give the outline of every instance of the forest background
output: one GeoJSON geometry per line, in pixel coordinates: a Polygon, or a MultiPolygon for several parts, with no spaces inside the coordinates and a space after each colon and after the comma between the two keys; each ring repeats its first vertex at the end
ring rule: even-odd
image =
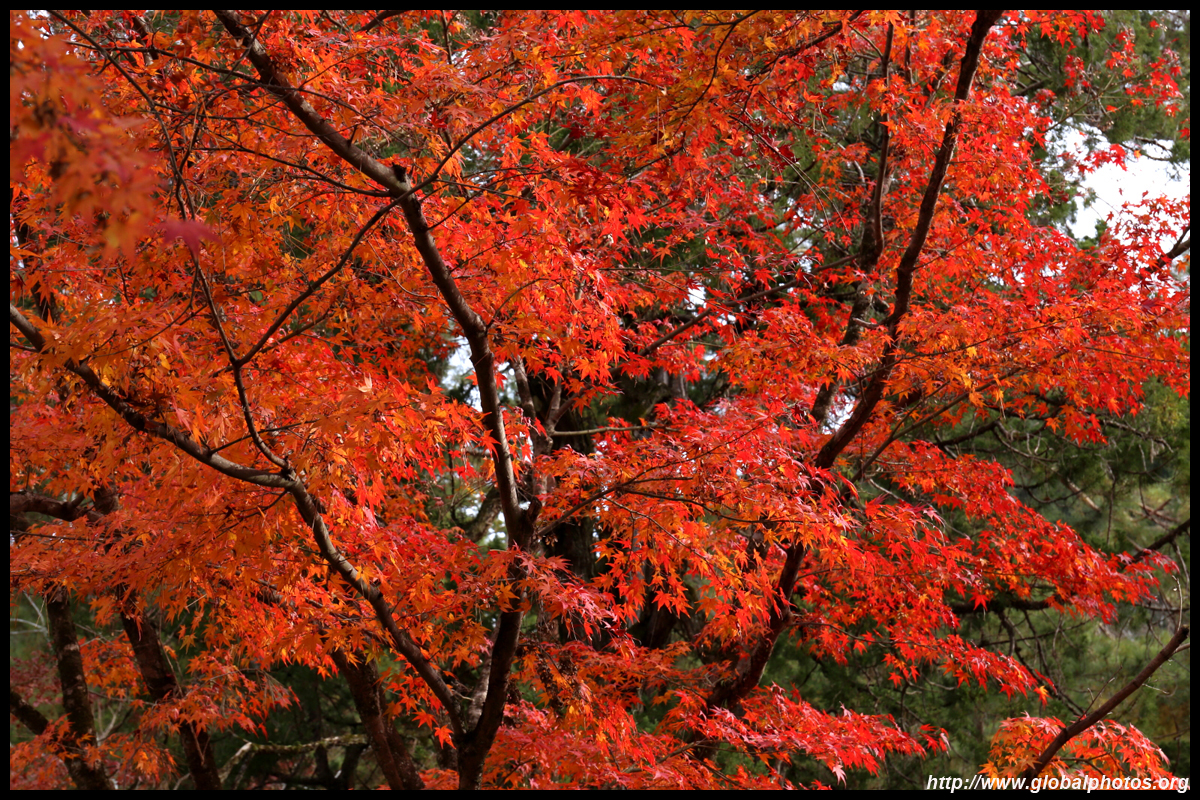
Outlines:
{"type": "Polygon", "coordinates": [[[1147,191],[1080,236],[1070,228],[1089,173],[1138,158],[1190,168],[1190,16],[1185,12],[908,12],[686,13],[10,12],[10,787],[17,788],[599,787],[924,786],[927,775],[1190,776],[1190,200],[1147,191]]]}

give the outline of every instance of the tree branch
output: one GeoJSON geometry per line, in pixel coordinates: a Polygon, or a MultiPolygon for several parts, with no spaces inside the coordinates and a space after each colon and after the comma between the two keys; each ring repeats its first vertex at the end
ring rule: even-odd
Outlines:
{"type": "Polygon", "coordinates": [[[62,692],[62,701],[69,724],[64,743],[70,755],[65,760],[78,789],[107,790],[112,789],[102,760],[98,761],[88,756],[87,749],[97,744],[94,721],[83,659],[65,588],[59,587],[48,592],[45,599],[53,650],[62,692]]]}
{"type": "MultiPolygon", "coordinates": [[[[246,57],[257,70],[266,89],[277,96],[293,115],[336,154],[367,176],[394,191],[422,260],[468,342],[480,397],[484,426],[490,436],[495,479],[510,544],[526,550],[531,540],[533,519],[520,508],[517,485],[499,397],[494,355],[490,347],[487,326],[463,296],[435,242],[409,177],[401,170],[393,171],[350,143],[311,106],[297,89],[289,84],[276,69],[267,51],[230,11],[218,10],[213,13],[246,50],[246,57]]],[[[413,662],[447,708],[460,750],[460,787],[474,789],[480,779],[483,761],[502,720],[509,675],[519,636],[522,611],[501,612],[495,639],[487,698],[477,726],[468,734],[462,730],[458,709],[450,703],[449,689],[420,654],[420,648],[400,632],[378,590],[363,580],[330,540],[323,521],[299,480],[290,480],[288,486],[306,522],[311,525],[323,555],[375,608],[402,654],[420,659],[413,662]]],[[[461,145],[481,128],[474,130],[461,145]]]]}
{"type": "Polygon", "coordinates": [[[990,28],[1004,13],[999,10],[980,10],[972,27],[961,65],[955,96],[956,109],[947,125],[924,192],[916,224],[898,267],[894,308],[887,321],[889,337],[881,359],[881,364],[845,423],[823,446],[815,461],[817,468],[829,469],[866,423],[883,395],[884,388],[897,359],[899,324],[907,312],[911,303],[912,279],[930,230],[936,207],[963,121],[961,105],[966,101],[978,65],[983,43],[990,28]]]}
{"type": "Polygon", "coordinates": [[[1027,783],[1037,777],[1049,764],[1057,753],[1072,739],[1107,716],[1122,702],[1145,683],[1176,651],[1189,635],[1189,626],[1182,625],[1162,649],[1135,678],[1095,711],[1064,728],[1037,758],[1034,763],[1023,772],[1021,777],[1027,783]]]}
{"type": "MultiPolygon", "coordinates": [[[[293,497],[298,512],[313,534],[322,557],[340,575],[372,606],[380,623],[388,633],[398,652],[407,659],[445,707],[456,736],[461,736],[462,732],[456,699],[434,666],[426,659],[418,645],[396,625],[391,609],[377,587],[365,581],[357,570],[335,546],[315,500],[290,466],[279,474],[248,468],[230,461],[199,444],[186,433],[165,423],[148,419],[132,407],[129,402],[101,380],[90,367],[70,360],[63,367],[82,378],[97,396],[122,416],[131,427],[158,437],[176,446],[194,458],[226,475],[257,485],[283,489],[293,497]]],[[[10,321],[42,354],[47,351],[45,338],[10,301],[10,321]]]]}
{"type": "MultiPolygon", "coordinates": [[[[897,326],[908,306],[912,273],[925,242],[962,120],[961,110],[956,110],[944,133],[942,143],[926,188],[917,225],[899,268],[896,308],[889,325],[891,335],[883,359],[883,363],[847,421],[819,452],[815,465],[818,469],[829,469],[841,452],[864,425],[882,396],[886,380],[896,359],[897,326]]],[[[776,596],[766,632],[755,646],[740,673],[731,680],[718,686],[708,699],[709,705],[729,705],[739,702],[756,686],[777,639],[790,619],[790,601],[805,548],[795,542],[788,550],[784,565],[775,587],[776,596]]],[[[956,98],[957,102],[965,101],[977,66],[983,42],[991,25],[1002,15],[1000,11],[979,10],[963,57],[956,98]]]]}
{"type": "MultiPolygon", "coordinates": [[[[278,474],[245,466],[229,460],[196,441],[187,433],[165,422],[149,418],[136,409],[131,401],[105,382],[88,365],[69,360],[63,366],[67,370],[80,377],[96,396],[116,412],[133,428],[169,442],[193,458],[225,475],[257,485],[275,488],[287,488],[287,482],[278,474]]],[[[49,352],[44,337],[10,300],[10,322],[33,346],[37,352],[44,355],[49,352]]]]}

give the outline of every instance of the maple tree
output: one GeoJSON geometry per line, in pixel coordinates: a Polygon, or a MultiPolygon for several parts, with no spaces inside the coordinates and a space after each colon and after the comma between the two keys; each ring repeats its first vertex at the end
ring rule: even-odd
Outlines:
{"type": "MultiPolygon", "coordinates": [[[[1176,564],[1160,552],[1189,530],[1184,522],[1153,543],[1106,549],[1019,498],[1010,463],[966,448],[993,434],[1103,443],[1109,422],[1137,415],[1149,386],[1188,396],[1189,203],[1149,196],[1131,202],[1088,247],[1042,218],[1068,191],[1050,181],[1048,129],[1095,78],[1073,51],[1106,26],[1091,12],[399,13],[221,12],[10,14],[10,584],[16,605],[36,597],[50,644],[12,666],[9,712],[36,736],[9,750],[13,786],[164,786],[184,772],[198,789],[232,785],[257,753],[283,765],[278,781],[347,786],[368,749],[377,781],[395,787],[750,787],[789,785],[789,762],[819,762],[828,782],[896,756],[944,750],[946,730],[814,703],[802,682],[775,683],[769,662],[790,651],[831,666],[869,659],[899,688],[942,679],[1048,700],[1059,688],[998,643],[965,635],[964,620],[1012,611],[1103,620],[1148,599],[1176,564]],[[305,690],[280,678],[295,668],[345,693],[361,723],[354,733],[273,745],[266,733],[305,690]],[[1049,43],[1067,55],[1064,86],[1024,84],[1030,51],[1049,43]],[[122,723],[99,724],[96,703],[122,708],[122,723]],[[264,739],[218,753],[234,730],[264,739]]],[[[1113,702],[1078,720],[1018,717],[1002,722],[984,772],[1169,776],[1163,753],[1137,729],[1108,718],[1113,702]]],[[[1166,47],[1151,59],[1125,31],[1111,38],[1102,69],[1124,75],[1100,116],[1149,109],[1187,138],[1177,57],[1166,47]]],[[[1188,637],[1181,603],[1159,653],[1114,701],[1137,689],[1188,637]]],[[[1081,173],[1127,157],[1117,142],[1072,161],[1081,173]]]]}

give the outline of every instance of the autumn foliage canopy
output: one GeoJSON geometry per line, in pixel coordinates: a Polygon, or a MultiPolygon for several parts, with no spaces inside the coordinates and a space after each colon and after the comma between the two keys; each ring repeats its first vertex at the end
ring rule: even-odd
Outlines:
{"type": "MultiPolygon", "coordinates": [[[[10,590],[44,608],[50,648],[12,666],[11,714],[33,736],[9,751],[13,786],[234,786],[246,741],[270,746],[270,720],[300,702],[285,676],[310,673],[362,721],[354,737],[268,752],[292,774],[316,776],[356,746],[376,786],[753,788],[837,783],[892,758],[936,755],[955,732],[819,700],[785,663],[871,664],[893,689],[971,685],[1044,703],[1057,687],[1005,647],[962,633],[963,620],[1013,609],[1108,622],[1152,593],[1172,565],[1157,549],[1102,548],[1021,500],[1008,463],[968,446],[1001,430],[1039,430],[1067,442],[1103,442],[1106,420],[1137,414],[1150,381],[1181,397],[1189,392],[1188,202],[1136,197],[1096,240],[1083,244],[1046,220],[1045,208],[1069,200],[1045,166],[1060,92],[1028,86],[1021,66],[1034,39],[1060,47],[1078,83],[1088,79],[1072,49],[1106,23],[1087,12],[520,13],[216,12],[10,15],[10,590]],[[96,703],[122,704],[122,725],[98,725],[96,703]]],[[[1015,715],[1000,728],[985,773],[1170,774],[1159,749],[1117,715],[1048,753],[1067,720],[1015,715]]],[[[1107,70],[1128,70],[1123,102],[1172,117],[1181,99],[1170,54],[1148,64],[1118,35],[1107,70]]],[[[1077,172],[1125,157],[1116,144],[1077,157],[1077,172]]]]}

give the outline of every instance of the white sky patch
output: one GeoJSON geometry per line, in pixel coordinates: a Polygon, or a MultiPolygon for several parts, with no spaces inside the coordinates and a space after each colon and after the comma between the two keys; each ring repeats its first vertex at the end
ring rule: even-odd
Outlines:
{"type": "MultiPolygon", "coordinates": [[[[1149,197],[1163,195],[1176,199],[1190,197],[1190,163],[1174,165],[1137,155],[1132,148],[1127,148],[1128,156],[1124,168],[1117,164],[1106,164],[1092,172],[1084,181],[1084,188],[1093,190],[1097,196],[1090,206],[1084,208],[1081,200],[1077,200],[1077,219],[1071,226],[1072,233],[1078,237],[1094,236],[1097,221],[1119,216],[1124,202],[1139,202],[1147,192],[1149,197]]],[[[1062,143],[1079,158],[1085,154],[1084,144],[1085,134],[1089,133],[1100,141],[1096,149],[1108,148],[1109,142],[1097,131],[1070,130],[1062,143]]],[[[1166,237],[1162,243],[1165,250],[1174,244],[1172,237],[1166,237]]],[[[1170,152],[1171,142],[1160,142],[1166,152],[1170,152]]]]}
{"type": "Polygon", "coordinates": [[[455,348],[449,356],[447,374],[445,380],[446,385],[452,386],[461,381],[471,384],[472,388],[469,397],[469,403],[476,411],[482,411],[481,401],[478,390],[474,383],[474,370],[470,355],[470,349],[465,337],[459,336],[454,339],[455,348]]]}
{"type": "Polygon", "coordinates": [[[844,392],[838,392],[829,406],[825,422],[821,426],[822,432],[835,433],[850,418],[857,400],[844,392]]]}

